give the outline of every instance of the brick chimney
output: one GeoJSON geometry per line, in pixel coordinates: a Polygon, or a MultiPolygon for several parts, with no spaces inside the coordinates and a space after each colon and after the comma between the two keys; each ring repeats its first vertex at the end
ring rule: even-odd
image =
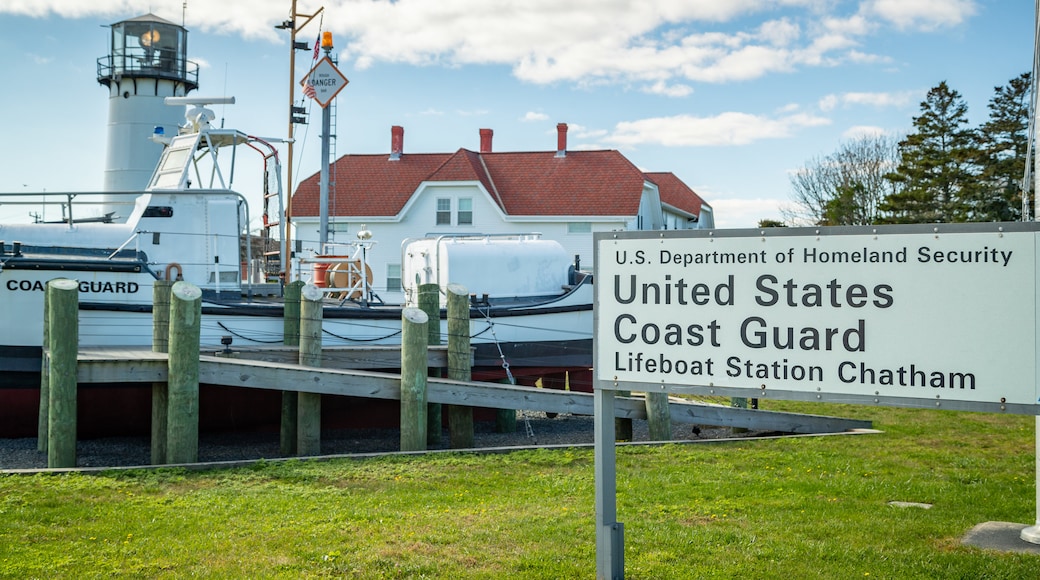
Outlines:
{"type": "Polygon", "coordinates": [[[403,146],[404,130],[402,126],[395,126],[397,125],[391,127],[391,152],[389,160],[394,161],[399,160],[403,152],[403,146]]]}
{"type": "Polygon", "coordinates": [[[480,153],[492,153],[492,141],[493,133],[492,129],[484,128],[479,130],[480,138],[480,153]]]}
{"type": "Polygon", "coordinates": [[[557,148],[556,157],[561,158],[566,156],[567,144],[567,135],[568,127],[566,123],[557,123],[557,129],[558,143],[557,148]]]}

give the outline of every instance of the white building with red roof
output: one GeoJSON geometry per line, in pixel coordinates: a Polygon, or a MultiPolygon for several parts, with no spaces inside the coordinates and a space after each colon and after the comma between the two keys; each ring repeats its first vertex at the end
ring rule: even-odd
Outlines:
{"type": "MultiPolygon", "coordinates": [[[[378,242],[367,254],[372,269],[374,290],[387,302],[401,301],[401,241],[445,234],[507,234],[540,233],[543,239],[556,240],[587,269],[591,269],[593,256],[592,231],[690,229],[715,227],[710,206],[671,172],[643,172],[616,150],[567,150],[567,124],[557,125],[557,150],[533,152],[492,152],[492,130],[480,129],[480,150],[476,152],[462,148],[453,153],[405,153],[403,127],[392,127],[390,154],[344,155],[330,165],[329,242],[351,242],[364,224],[378,242]]],[[[294,236],[304,250],[319,253],[319,173],[299,184],[291,203],[294,236]]]]}

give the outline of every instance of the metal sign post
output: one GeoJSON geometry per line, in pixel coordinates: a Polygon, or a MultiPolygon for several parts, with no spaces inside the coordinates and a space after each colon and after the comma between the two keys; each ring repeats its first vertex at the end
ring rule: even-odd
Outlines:
{"type": "Polygon", "coordinates": [[[326,32],[322,42],[326,55],[308,73],[301,82],[305,93],[313,98],[322,108],[322,160],[319,193],[319,253],[326,253],[326,246],[328,239],[329,172],[329,161],[331,122],[331,113],[328,105],[349,82],[332,61],[329,54],[333,48],[331,34],[326,32]]]}
{"type": "Polygon", "coordinates": [[[595,509],[597,572],[597,579],[616,579],[623,578],[624,563],[623,554],[623,524],[616,521],[616,462],[614,410],[614,391],[596,387],[594,391],[594,426],[595,486],[595,509]]]}

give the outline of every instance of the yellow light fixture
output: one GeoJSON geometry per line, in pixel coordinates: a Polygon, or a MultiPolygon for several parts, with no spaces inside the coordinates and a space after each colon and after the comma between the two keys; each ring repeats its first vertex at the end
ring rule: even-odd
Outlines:
{"type": "Polygon", "coordinates": [[[333,41],[332,34],[329,30],[322,33],[321,47],[324,49],[329,50],[333,48],[333,41]]]}
{"type": "Polygon", "coordinates": [[[140,35],[140,42],[142,46],[149,47],[153,45],[158,43],[160,39],[160,34],[157,30],[149,30],[140,35]]]}

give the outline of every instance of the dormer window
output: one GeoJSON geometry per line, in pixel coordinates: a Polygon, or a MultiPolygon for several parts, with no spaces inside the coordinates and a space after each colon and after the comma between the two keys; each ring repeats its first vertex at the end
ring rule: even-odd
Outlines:
{"type": "Polygon", "coordinates": [[[451,198],[438,198],[436,201],[436,217],[435,221],[436,225],[451,225],[451,198]]]}
{"type": "Polygon", "coordinates": [[[472,198],[460,198],[458,201],[458,212],[457,221],[458,225],[472,225],[473,221],[473,217],[472,198]]]}
{"type": "Polygon", "coordinates": [[[473,221],[473,202],[472,198],[458,198],[454,210],[455,215],[453,221],[453,202],[452,198],[436,198],[436,206],[435,225],[472,225],[473,221]]]}

